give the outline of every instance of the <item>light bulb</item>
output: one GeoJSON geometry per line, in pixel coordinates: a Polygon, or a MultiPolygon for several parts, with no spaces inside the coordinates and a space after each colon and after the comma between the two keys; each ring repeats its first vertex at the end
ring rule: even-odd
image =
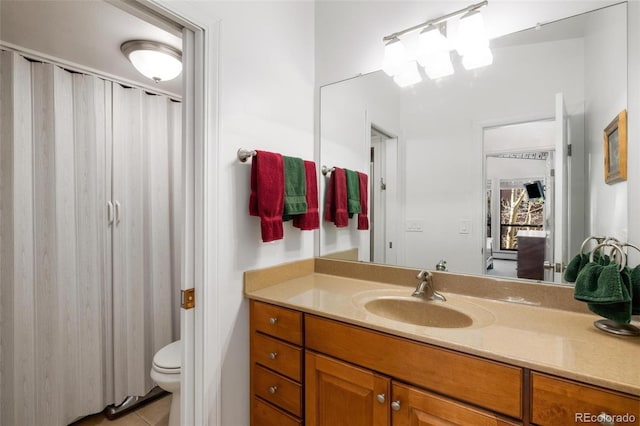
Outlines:
{"type": "Polygon", "coordinates": [[[481,13],[478,11],[472,11],[463,16],[460,20],[459,24],[457,45],[456,48],[459,54],[463,56],[472,51],[489,47],[489,43],[485,30],[483,19],[481,13]]]}
{"type": "Polygon", "coordinates": [[[435,79],[450,75],[454,73],[453,65],[450,58],[449,45],[448,41],[442,34],[438,28],[430,26],[420,33],[420,40],[421,52],[418,58],[419,63],[424,67],[425,71],[429,78],[435,79]]]}
{"type": "Polygon", "coordinates": [[[395,76],[402,72],[408,60],[406,50],[401,41],[397,38],[394,38],[386,44],[382,69],[388,76],[395,76]]]}
{"type": "Polygon", "coordinates": [[[403,68],[393,79],[396,84],[401,87],[406,87],[420,82],[422,79],[418,70],[417,61],[408,61],[410,62],[405,62],[405,66],[403,68]]]}
{"type": "Polygon", "coordinates": [[[463,66],[468,70],[474,69],[486,66],[492,64],[493,60],[493,56],[491,50],[487,47],[485,48],[476,50],[468,53],[463,56],[462,61],[463,66]]]}

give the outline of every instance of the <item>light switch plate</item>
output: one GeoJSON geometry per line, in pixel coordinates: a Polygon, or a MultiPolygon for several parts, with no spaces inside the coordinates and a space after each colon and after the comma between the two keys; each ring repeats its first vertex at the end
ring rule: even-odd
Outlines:
{"type": "Polygon", "coordinates": [[[424,224],[424,220],[407,220],[406,225],[406,232],[423,232],[424,224]]]}

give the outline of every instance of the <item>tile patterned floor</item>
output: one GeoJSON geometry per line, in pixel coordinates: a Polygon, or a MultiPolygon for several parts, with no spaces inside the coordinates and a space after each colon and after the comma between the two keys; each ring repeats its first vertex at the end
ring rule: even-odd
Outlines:
{"type": "Polygon", "coordinates": [[[167,426],[168,424],[171,395],[167,395],[140,408],[124,416],[111,421],[102,414],[96,414],[85,418],[73,424],[73,426],[163,426],[167,426]]]}

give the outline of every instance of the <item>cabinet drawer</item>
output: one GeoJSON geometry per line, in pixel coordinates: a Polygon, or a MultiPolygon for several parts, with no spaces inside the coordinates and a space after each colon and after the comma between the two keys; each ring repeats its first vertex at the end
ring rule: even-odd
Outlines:
{"type": "Polygon", "coordinates": [[[515,367],[377,332],[309,315],[305,315],[305,339],[307,348],[339,358],[412,384],[480,406],[518,419],[522,419],[522,396],[523,374],[521,368],[515,367]]]}
{"type": "Polygon", "coordinates": [[[264,368],[257,364],[253,364],[254,372],[254,391],[256,395],[269,402],[299,417],[302,415],[302,389],[301,385],[285,377],[264,368]]]}
{"type": "Polygon", "coordinates": [[[300,312],[256,301],[251,301],[251,320],[255,330],[288,341],[297,345],[302,345],[302,313],[300,312]]]}
{"type": "Polygon", "coordinates": [[[301,426],[301,421],[293,417],[265,402],[254,396],[253,401],[253,426],[301,426]]]}
{"type": "Polygon", "coordinates": [[[253,361],[278,372],[294,380],[301,381],[302,351],[300,348],[255,332],[252,337],[251,348],[251,356],[253,361]]]}
{"type": "Polygon", "coordinates": [[[640,398],[634,397],[595,387],[549,376],[538,373],[531,373],[532,389],[532,422],[539,425],[557,425],[561,424],[598,423],[595,419],[600,413],[604,413],[615,416],[634,416],[635,420],[621,418],[620,422],[614,422],[618,424],[639,425],[640,419],[640,398]]]}

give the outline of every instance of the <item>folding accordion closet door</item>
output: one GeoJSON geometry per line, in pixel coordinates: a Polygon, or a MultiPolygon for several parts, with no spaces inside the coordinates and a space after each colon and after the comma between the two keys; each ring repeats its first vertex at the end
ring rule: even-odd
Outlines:
{"type": "Polygon", "coordinates": [[[149,376],[153,354],[160,348],[178,337],[179,262],[181,150],[180,125],[181,105],[163,96],[153,95],[93,76],[69,71],[50,63],[33,62],[15,52],[0,51],[0,411],[0,425],[34,424],[65,425],[85,415],[100,412],[107,405],[120,402],[128,395],[144,395],[153,386],[149,376]]]}

